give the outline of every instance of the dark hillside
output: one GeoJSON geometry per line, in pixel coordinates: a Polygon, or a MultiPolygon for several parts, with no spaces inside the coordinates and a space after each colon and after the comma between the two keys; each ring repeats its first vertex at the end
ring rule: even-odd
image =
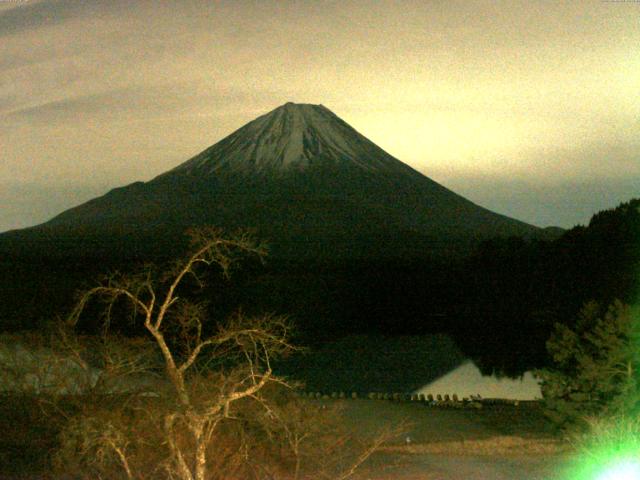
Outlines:
{"type": "Polygon", "coordinates": [[[566,232],[557,240],[549,242],[532,241],[528,242],[518,239],[494,240],[485,242],[463,266],[464,290],[468,293],[458,315],[456,328],[460,341],[486,371],[495,369],[513,373],[544,364],[546,360],[545,343],[555,322],[571,324],[584,303],[592,299],[606,306],[616,298],[628,303],[638,302],[640,290],[640,199],[634,199],[615,208],[597,213],[592,218],[588,226],[578,226],[566,232]]]}

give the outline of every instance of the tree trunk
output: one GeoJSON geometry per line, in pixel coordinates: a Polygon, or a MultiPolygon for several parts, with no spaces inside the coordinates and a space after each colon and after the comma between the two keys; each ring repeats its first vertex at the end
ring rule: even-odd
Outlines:
{"type": "Polygon", "coordinates": [[[195,480],[206,480],[206,448],[207,446],[206,437],[203,433],[203,426],[200,421],[192,430],[196,447],[195,458],[195,480]]]}

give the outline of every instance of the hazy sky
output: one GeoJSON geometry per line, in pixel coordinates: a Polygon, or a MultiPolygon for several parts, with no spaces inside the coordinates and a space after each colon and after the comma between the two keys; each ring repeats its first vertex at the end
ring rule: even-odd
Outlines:
{"type": "Polygon", "coordinates": [[[0,0],[0,231],[36,224],[110,189],[139,180],[146,181],[208,147],[252,119],[288,101],[323,104],[385,150],[445,186],[490,209],[540,226],[585,224],[593,212],[640,195],[640,0],[377,1],[33,0],[0,0]]]}

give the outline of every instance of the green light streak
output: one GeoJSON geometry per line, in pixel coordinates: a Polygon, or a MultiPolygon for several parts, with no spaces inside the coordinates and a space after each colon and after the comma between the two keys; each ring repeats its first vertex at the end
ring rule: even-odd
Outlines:
{"type": "Polygon", "coordinates": [[[569,474],[563,477],[569,480],[640,480],[640,456],[637,451],[631,456],[621,456],[615,455],[606,459],[601,456],[599,460],[582,458],[576,461],[576,466],[570,469],[569,474]]]}
{"type": "Polygon", "coordinates": [[[596,477],[596,480],[636,480],[640,479],[640,463],[634,460],[622,460],[607,468],[596,477]]]}
{"type": "Polygon", "coordinates": [[[562,478],[568,480],[640,480],[640,421],[637,417],[619,416],[613,418],[596,420],[592,424],[590,433],[577,441],[580,446],[578,454],[572,461],[562,478]]]}

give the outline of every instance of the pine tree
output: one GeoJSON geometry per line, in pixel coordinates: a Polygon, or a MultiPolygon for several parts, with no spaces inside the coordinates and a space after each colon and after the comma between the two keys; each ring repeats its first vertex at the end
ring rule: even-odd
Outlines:
{"type": "Polygon", "coordinates": [[[538,377],[542,379],[542,391],[548,416],[561,426],[580,424],[590,417],[605,415],[634,414],[640,410],[640,331],[638,309],[616,300],[605,311],[596,302],[589,302],[584,306],[574,327],[556,323],[554,331],[547,343],[547,348],[555,367],[537,371],[538,377]]]}

